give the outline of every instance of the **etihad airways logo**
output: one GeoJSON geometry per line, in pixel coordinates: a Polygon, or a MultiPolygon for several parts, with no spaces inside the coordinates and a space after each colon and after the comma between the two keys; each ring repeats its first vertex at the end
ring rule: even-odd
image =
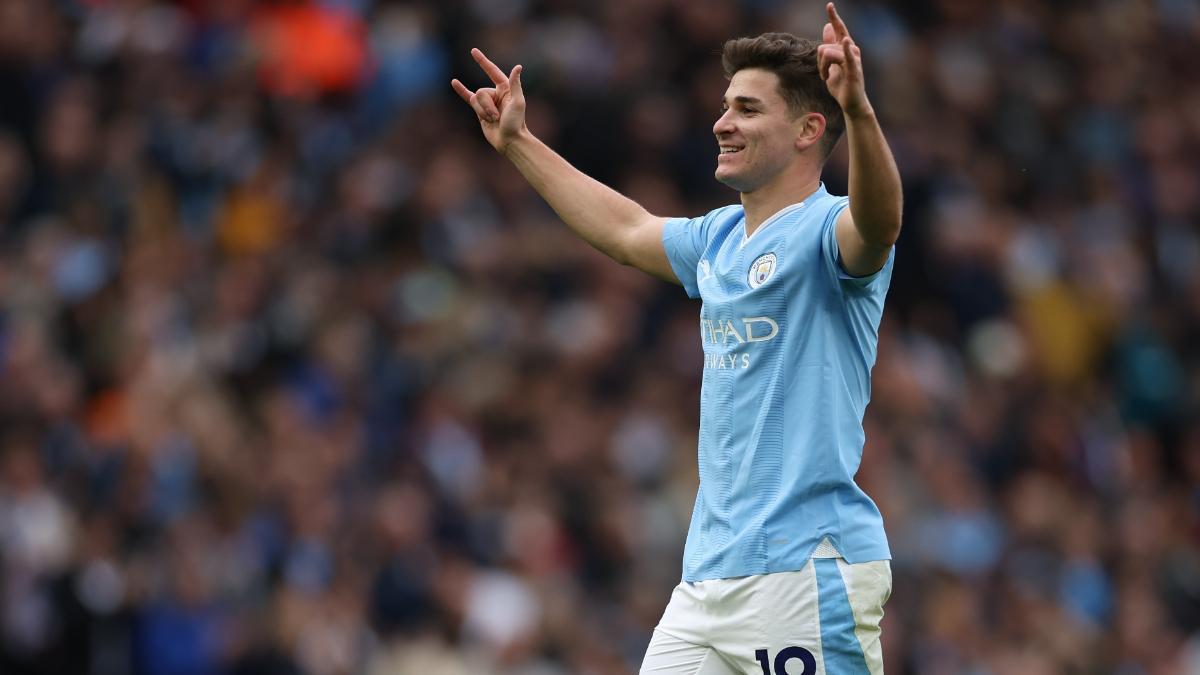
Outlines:
{"type": "Polygon", "coordinates": [[[701,318],[702,341],[706,346],[733,347],[727,352],[705,354],[705,368],[717,370],[748,369],[752,362],[750,348],[739,351],[738,346],[767,342],[775,338],[780,332],[779,325],[770,317],[761,316],[757,317],[745,317],[737,320],[701,318]]]}
{"type": "Polygon", "coordinates": [[[772,319],[766,316],[741,318],[736,324],[733,320],[725,319],[714,319],[701,318],[702,340],[706,343],[728,345],[731,341],[737,344],[764,342],[768,341],[776,337],[779,331],[779,325],[772,319]]]}

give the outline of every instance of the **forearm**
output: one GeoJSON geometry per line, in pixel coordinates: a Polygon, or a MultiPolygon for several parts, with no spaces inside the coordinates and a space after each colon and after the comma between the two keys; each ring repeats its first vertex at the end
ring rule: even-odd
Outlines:
{"type": "Polygon", "coordinates": [[[510,160],[532,186],[571,229],[592,246],[623,264],[631,264],[628,240],[631,229],[655,218],[640,205],[580,171],[529,132],[523,132],[504,148],[503,154],[510,160]]]}
{"type": "Polygon", "coordinates": [[[902,191],[899,173],[892,154],[873,110],[868,110],[859,114],[846,116],[846,129],[849,154],[849,206],[855,226],[864,242],[872,246],[887,247],[895,243],[901,229],[902,191]]]}

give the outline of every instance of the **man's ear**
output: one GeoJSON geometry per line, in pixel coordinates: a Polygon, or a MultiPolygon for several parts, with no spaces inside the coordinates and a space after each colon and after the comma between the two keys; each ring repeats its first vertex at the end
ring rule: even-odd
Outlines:
{"type": "Polygon", "coordinates": [[[795,145],[797,150],[803,152],[808,148],[820,142],[824,135],[826,126],[826,118],[819,113],[811,112],[800,115],[793,124],[796,130],[795,145]]]}

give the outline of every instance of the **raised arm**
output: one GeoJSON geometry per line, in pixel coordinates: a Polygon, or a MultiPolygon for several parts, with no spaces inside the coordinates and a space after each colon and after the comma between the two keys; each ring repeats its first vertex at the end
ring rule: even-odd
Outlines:
{"type": "Polygon", "coordinates": [[[830,21],[824,27],[823,44],[818,47],[818,61],[821,74],[829,90],[843,110],[849,153],[849,207],[839,218],[836,231],[841,258],[847,272],[856,276],[870,275],[883,267],[901,230],[902,194],[900,176],[891,152],[865,91],[860,51],[831,2],[826,5],[830,21]]]}
{"type": "Polygon", "coordinates": [[[525,101],[520,78],[522,66],[516,65],[507,76],[477,48],[471,54],[495,85],[472,92],[456,78],[451,83],[453,88],[476,112],[485,137],[496,150],[508,158],[569,227],[592,246],[621,263],[632,266],[674,283],[679,283],[668,261],[662,241],[664,218],[653,216],[636,203],[578,170],[534,136],[525,125],[525,101]]]}

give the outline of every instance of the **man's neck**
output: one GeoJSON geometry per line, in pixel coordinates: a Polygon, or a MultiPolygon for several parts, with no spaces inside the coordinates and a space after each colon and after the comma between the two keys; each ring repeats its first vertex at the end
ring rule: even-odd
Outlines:
{"type": "Polygon", "coordinates": [[[786,207],[803,201],[816,192],[820,184],[820,176],[818,174],[802,182],[792,182],[781,180],[749,193],[741,193],[741,199],[744,211],[746,236],[752,235],[766,220],[786,207]]]}

